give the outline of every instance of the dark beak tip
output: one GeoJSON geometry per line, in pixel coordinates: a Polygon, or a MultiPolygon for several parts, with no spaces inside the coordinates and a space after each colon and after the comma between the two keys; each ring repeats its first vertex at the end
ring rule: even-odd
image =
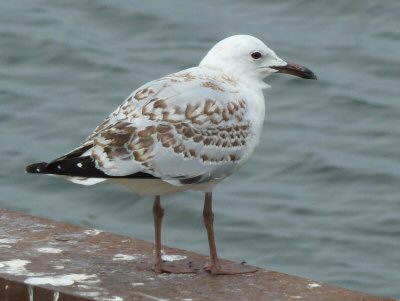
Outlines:
{"type": "Polygon", "coordinates": [[[318,79],[316,75],[312,72],[308,75],[310,76],[305,79],[317,80],[318,79]]]}
{"type": "Polygon", "coordinates": [[[298,66],[301,68],[299,68],[297,73],[295,72],[291,73],[292,75],[296,75],[302,78],[306,79],[317,80],[317,76],[315,75],[313,71],[312,71],[306,67],[302,66],[298,66]]]}
{"type": "Polygon", "coordinates": [[[298,64],[287,62],[287,66],[281,66],[271,67],[274,69],[278,71],[278,73],[283,73],[293,75],[304,79],[308,79],[317,80],[317,76],[309,69],[308,68],[298,64]]]}

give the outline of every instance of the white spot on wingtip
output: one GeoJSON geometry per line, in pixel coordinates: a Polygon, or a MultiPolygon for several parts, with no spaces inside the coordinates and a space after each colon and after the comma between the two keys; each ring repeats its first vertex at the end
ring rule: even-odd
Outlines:
{"type": "Polygon", "coordinates": [[[57,169],[60,170],[62,169],[60,165],[57,165],[57,169]]]}
{"type": "Polygon", "coordinates": [[[77,163],[77,166],[80,168],[82,168],[83,164],[82,166],[82,163],[77,163]]]}
{"type": "Polygon", "coordinates": [[[63,250],[55,248],[49,247],[46,247],[42,248],[38,248],[37,251],[41,253],[55,254],[59,254],[63,252],[63,250]]]}
{"type": "Polygon", "coordinates": [[[319,287],[321,287],[321,285],[317,283],[309,283],[307,286],[307,288],[311,289],[319,287]]]}

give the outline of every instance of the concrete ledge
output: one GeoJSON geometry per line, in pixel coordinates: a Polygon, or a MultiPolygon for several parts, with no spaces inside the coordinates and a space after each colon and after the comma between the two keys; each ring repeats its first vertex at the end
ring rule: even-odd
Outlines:
{"type": "MultiPolygon", "coordinates": [[[[229,276],[211,276],[202,270],[197,274],[183,275],[155,274],[151,271],[153,256],[153,244],[148,242],[114,234],[49,220],[11,211],[0,209],[0,301],[71,301],[92,300],[115,301],[140,300],[183,300],[187,301],[208,300],[271,300],[275,301],[292,300],[314,301],[318,300],[343,301],[381,301],[394,299],[376,297],[298,277],[262,269],[253,274],[229,276]]],[[[202,267],[207,260],[206,256],[183,250],[165,247],[166,260],[179,260],[187,256],[197,266],[202,267]]]]}

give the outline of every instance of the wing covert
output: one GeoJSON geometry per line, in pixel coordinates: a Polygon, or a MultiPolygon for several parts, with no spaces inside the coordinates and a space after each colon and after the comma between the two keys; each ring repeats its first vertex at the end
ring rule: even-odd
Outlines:
{"type": "Polygon", "coordinates": [[[135,91],[107,118],[95,130],[82,145],[93,145],[87,153],[95,160],[96,167],[106,174],[114,176],[123,176],[139,172],[145,172],[174,184],[194,182],[198,183],[225,177],[233,172],[249,155],[248,144],[252,137],[251,124],[247,110],[247,99],[239,92],[234,80],[220,74],[206,75],[195,68],[192,68],[146,84],[135,91]]]}

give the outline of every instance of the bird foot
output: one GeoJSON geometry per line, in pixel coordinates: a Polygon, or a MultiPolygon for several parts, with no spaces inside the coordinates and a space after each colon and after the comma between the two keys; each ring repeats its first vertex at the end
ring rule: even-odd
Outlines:
{"type": "Polygon", "coordinates": [[[234,263],[223,265],[208,265],[203,269],[206,271],[212,274],[213,275],[229,275],[238,274],[253,273],[257,271],[258,270],[256,267],[248,265],[244,262],[240,263],[234,263]]]}
{"type": "Polygon", "coordinates": [[[164,273],[179,274],[186,274],[197,273],[199,269],[193,266],[191,261],[187,262],[171,263],[167,263],[163,262],[162,263],[154,265],[153,270],[158,274],[164,273]]]}

